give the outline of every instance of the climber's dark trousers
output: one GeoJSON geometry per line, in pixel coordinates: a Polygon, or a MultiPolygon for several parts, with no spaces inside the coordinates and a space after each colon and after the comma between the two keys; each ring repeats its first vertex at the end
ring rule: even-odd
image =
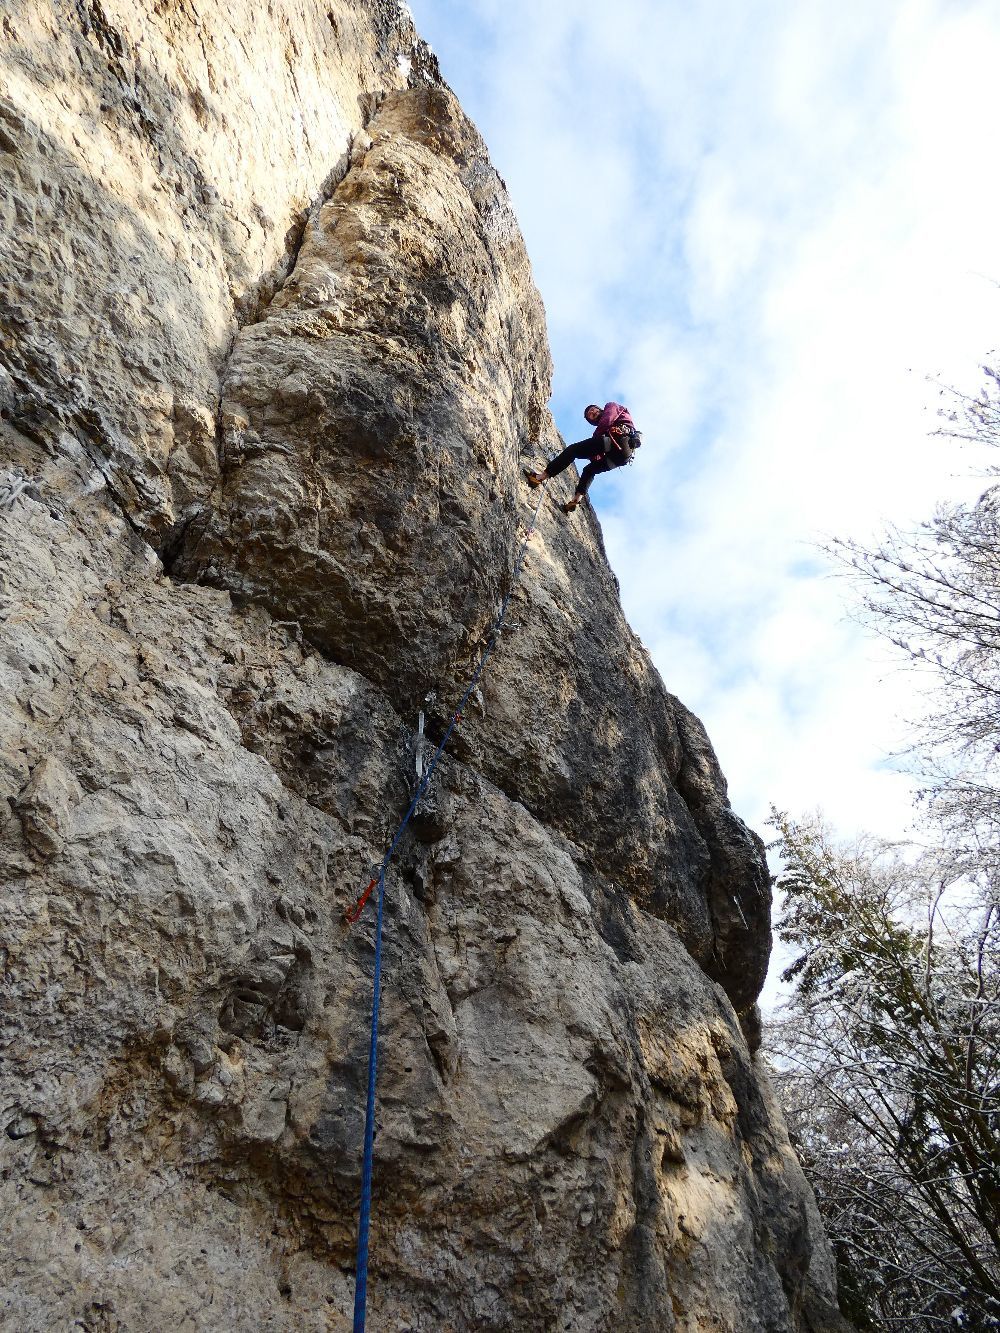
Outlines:
{"type": "MultiPolygon", "coordinates": [[[[586,458],[590,459],[604,447],[610,446],[609,437],[604,436],[596,438],[592,437],[568,446],[553,460],[547,465],[545,472],[550,477],[557,475],[573,462],[586,458]]],[[[594,461],[590,461],[581,474],[576,493],[585,496],[595,475],[622,465],[628,461],[628,454],[621,451],[616,447],[611,447],[611,452],[594,461]]]]}

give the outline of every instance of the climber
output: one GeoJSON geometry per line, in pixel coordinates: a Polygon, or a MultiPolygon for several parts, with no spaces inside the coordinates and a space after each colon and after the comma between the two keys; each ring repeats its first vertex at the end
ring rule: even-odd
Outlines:
{"type": "Polygon", "coordinates": [[[635,427],[628,409],[616,402],[608,402],[603,409],[595,404],[588,405],[584,412],[585,419],[595,428],[592,437],[568,446],[539,473],[525,468],[525,478],[533,488],[566,469],[570,462],[589,458],[589,463],[582,471],[574,496],[562,507],[565,513],[571,513],[584,498],[595,475],[626,464],[631,460],[633,450],[641,444],[640,434],[635,427]]]}

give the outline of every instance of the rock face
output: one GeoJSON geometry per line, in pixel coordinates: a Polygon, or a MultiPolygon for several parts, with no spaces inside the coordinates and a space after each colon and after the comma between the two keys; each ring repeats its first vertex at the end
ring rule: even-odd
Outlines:
{"type": "MultiPolygon", "coordinates": [[[[386,846],[413,792],[416,712],[437,739],[488,636],[533,507],[519,470],[560,444],[547,408],[550,367],[542,309],[502,181],[400,6],[334,0],[195,7],[185,0],[15,0],[5,8],[0,140],[4,220],[0,275],[0,481],[30,484],[0,515],[0,830],[4,895],[0,1219],[3,1325],[19,1329],[341,1329],[349,1325],[372,962],[372,919],[347,930],[341,916],[386,846]]],[[[369,1312],[376,1329],[839,1330],[831,1265],[812,1201],[754,1055],[755,1007],[769,950],[769,887],[759,840],[735,817],[702,725],[666,690],[623,618],[596,519],[582,511],[568,524],[550,504],[570,485],[562,478],[545,501],[500,645],[390,871],[369,1312]]]]}

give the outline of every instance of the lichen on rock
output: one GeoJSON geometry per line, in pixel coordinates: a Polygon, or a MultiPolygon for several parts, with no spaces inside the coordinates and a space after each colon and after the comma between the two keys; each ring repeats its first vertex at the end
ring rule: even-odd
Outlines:
{"type": "MultiPolygon", "coordinates": [[[[346,1328],[350,1308],[372,964],[371,920],[347,930],[341,914],[380,857],[413,793],[416,713],[438,739],[505,595],[530,511],[520,469],[560,443],[547,404],[551,370],[543,312],[510,202],[479,138],[398,4],[277,0],[267,7],[17,0],[6,9],[0,154],[5,228],[0,251],[0,463],[30,485],[0,512],[0,830],[4,897],[0,1213],[3,1320],[15,1328],[346,1328]]],[[[571,526],[546,502],[498,649],[389,873],[370,1301],[378,1328],[832,1330],[842,1328],[819,1219],[754,1055],[755,1005],[769,954],[769,884],[760,842],[735,815],[705,729],[670,693],[624,619],[595,517],[580,510],[571,526]]]]}

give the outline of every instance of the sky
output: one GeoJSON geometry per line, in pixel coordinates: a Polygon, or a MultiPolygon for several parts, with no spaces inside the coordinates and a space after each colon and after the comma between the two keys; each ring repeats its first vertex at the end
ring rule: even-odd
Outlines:
{"type": "Polygon", "coordinates": [[[974,388],[981,363],[1000,342],[1000,201],[995,142],[1000,116],[1000,8],[994,0],[757,0],[615,0],[409,0],[417,26],[486,142],[513,199],[546,309],[555,367],[553,412],[568,441],[590,433],[580,414],[590,400],[626,402],[645,438],[634,467],[597,479],[591,492],[629,617],[666,682],[706,723],[739,813],[761,832],[772,804],[797,816],[819,809],[842,835],[903,836],[911,822],[914,780],[902,771],[907,718],[920,710],[914,680],[851,615],[852,592],[819,549],[830,536],[872,539],[890,523],[913,526],[940,502],[979,495],[985,458],[935,436],[940,382],[974,388]]]}

